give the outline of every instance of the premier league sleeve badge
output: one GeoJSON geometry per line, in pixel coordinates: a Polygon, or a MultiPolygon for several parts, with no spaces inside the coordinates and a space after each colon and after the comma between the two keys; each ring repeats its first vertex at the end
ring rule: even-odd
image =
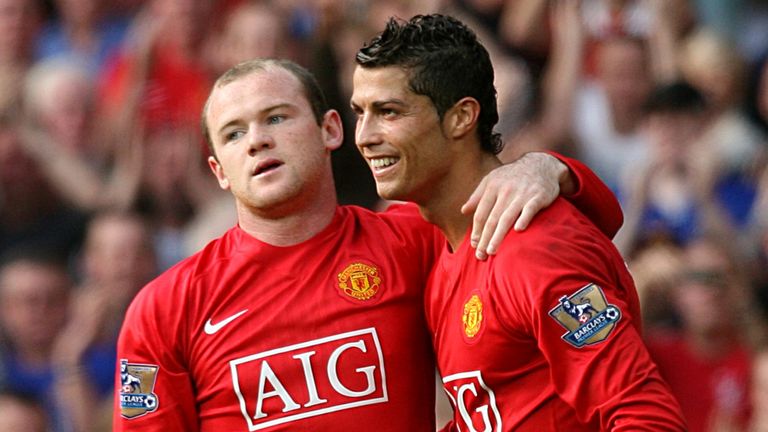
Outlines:
{"type": "Polygon", "coordinates": [[[575,347],[580,348],[587,345],[593,345],[603,341],[608,337],[621,317],[621,310],[614,305],[608,304],[602,289],[593,283],[582,288],[571,296],[562,296],[557,306],[550,310],[549,315],[568,331],[561,338],[575,347]]]}
{"type": "Polygon", "coordinates": [[[121,385],[119,390],[120,396],[120,413],[122,417],[130,419],[142,416],[148,413],[155,411],[158,407],[158,397],[153,391],[159,367],[155,365],[139,364],[131,364],[125,359],[120,359],[120,377],[121,385]]]}

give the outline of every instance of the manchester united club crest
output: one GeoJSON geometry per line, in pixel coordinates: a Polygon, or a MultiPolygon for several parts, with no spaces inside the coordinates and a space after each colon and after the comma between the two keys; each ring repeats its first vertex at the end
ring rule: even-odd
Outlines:
{"type": "Polygon", "coordinates": [[[120,359],[120,372],[121,386],[119,390],[120,396],[120,402],[121,416],[130,419],[138,417],[157,410],[158,406],[158,397],[153,391],[159,367],[155,365],[139,364],[131,364],[125,359],[120,359]]]}
{"type": "Polygon", "coordinates": [[[472,339],[479,333],[482,327],[483,317],[483,304],[478,294],[472,294],[469,300],[464,304],[462,319],[465,337],[472,339]]]}
{"type": "Polygon", "coordinates": [[[621,317],[621,312],[619,308],[608,303],[601,288],[594,284],[589,284],[570,296],[562,296],[557,306],[548,313],[561,325],[568,330],[562,337],[568,343],[578,348],[588,345],[592,345],[604,341],[610,334],[621,317]]]}
{"type": "Polygon", "coordinates": [[[381,278],[377,267],[358,262],[348,265],[338,276],[338,286],[340,290],[353,299],[364,301],[370,299],[376,295],[379,290],[381,282],[381,278]]]}

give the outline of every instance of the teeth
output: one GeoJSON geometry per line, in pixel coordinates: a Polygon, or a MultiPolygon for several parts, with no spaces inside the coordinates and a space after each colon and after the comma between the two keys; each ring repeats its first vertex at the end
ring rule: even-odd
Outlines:
{"type": "Polygon", "coordinates": [[[375,168],[383,168],[392,165],[398,161],[398,158],[390,157],[385,157],[383,158],[371,159],[371,165],[375,168]]]}

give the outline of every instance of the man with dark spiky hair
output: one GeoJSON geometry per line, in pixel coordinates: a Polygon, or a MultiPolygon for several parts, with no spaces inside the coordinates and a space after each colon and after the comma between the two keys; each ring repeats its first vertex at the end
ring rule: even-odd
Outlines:
{"type": "Polygon", "coordinates": [[[447,238],[428,283],[426,298],[427,317],[445,389],[454,406],[454,419],[447,429],[454,431],[598,431],[685,431],[679,408],[642,343],[639,304],[631,276],[609,238],[571,204],[561,199],[542,212],[526,231],[507,233],[497,255],[484,262],[474,259],[470,237],[472,219],[458,210],[486,174],[502,164],[496,156],[501,146],[493,128],[498,119],[492,67],[488,53],[470,29],[456,19],[441,15],[416,16],[407,22],[390,19],[384,31],[358,52],[351,105],[357,114],[356,145],[371,167],[381,197],[415,202],[426,219],[439,227],[447,238]]]}

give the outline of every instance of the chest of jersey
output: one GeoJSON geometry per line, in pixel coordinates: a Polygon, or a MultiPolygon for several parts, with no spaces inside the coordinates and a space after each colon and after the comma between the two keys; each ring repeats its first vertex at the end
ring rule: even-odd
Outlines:
{"type": "Polygon", "coordinates": [[[584,427],[566,414],[573,410],[557,397],[549,378],[549,367],[532,332],[518,321],[509,320],[500,310],[502,301],[496,294],[497,289],[487,263],[467,260],[459,273],[456,265],[439,266],[430,278],[427,299],[431,312],[428,316],[439,368],[445,390],[454,407],[456,421],[463,430],[491,431],[520,430],[566,430],[570,427],[584,427]]]}
{"type": "Polygon", "coordinates": [[[247,425],[247,430],[353,430],[360,425],[358,415],[381,424],[381,430],[427,430],[432,427],[433,362],[423,315],[423,269],[408,265],[397,265],[394,257],[378,252],[374,246],[365,254],[358,245],[354,254],[338,253],[333,244],[324,249],[307,250],[305,254],[266,262],[245,259],[228,264],[220,274],[210,273],[200,286],[215,287],[200,293],[199,309],[194,313],[189,355],[191,372],[197,389],[203,430],[221,430],[234,424],[247,425]],[[408,425],[399,423],[398,418],[407,419],[408,425]]]}

